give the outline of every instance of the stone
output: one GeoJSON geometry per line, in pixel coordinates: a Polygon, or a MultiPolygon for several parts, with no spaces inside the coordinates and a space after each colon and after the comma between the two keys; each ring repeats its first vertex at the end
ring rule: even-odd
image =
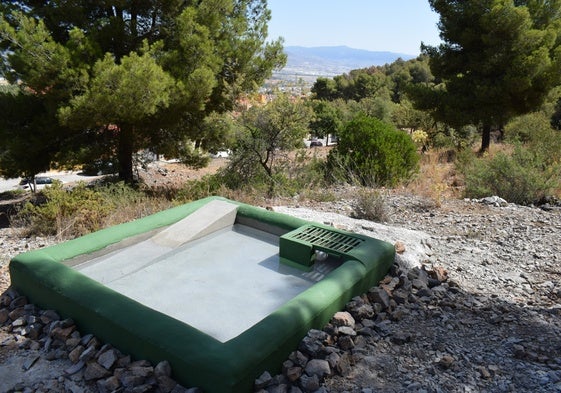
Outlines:
{"type": "Polygon", "coordinates": [[[328,340],[328,334],[324,332],[315,330],[311,330],[306,337],[303,338],[300,343],[298,349],[302,352],[312,357],[319,357],[325,353],[325,347],[324,342],[328,340]]]}
{"type": "Polygon", "coordinates": [[[160,376],[164,376],[171,377],[172,369],[170,363],[166,360],[158,363],[154,368],[154,373],[157,377],[160,376]]]}
{"type": "Polygon", "coordinates": [[[26,326],[22,329],[22,335],[31,339],[34,340],[38,339],[40,337],[43,327],[40,323],[35,323],[30,325],[26,326]]]}
{"type": "Polygon", "coordinates": [[[404,242],[400,241],[397,241],[394,245],[394,246],[396,253],[401,254],[402,254],[406,251],[406,247],[404,242]]]}
{"type": "Polygon", "coordinates": [[[25,317],[23,315],[12,321],[12,327],[22,327],[27,325],[27,322],[25,317]]]}
{"type": "Polygon", "coordinates": [[[114,349],[109,349],[98,356],[97,362],[103,367],[107,370],[110,370],[116,363],[118,359],[118,352],[114,349]]]}
{"type": "Polygon", "coordinates": [[[287,379],[291,382],[296,382],[301,376],[303,371],[302,367],[297,366],[293,366],[286,369],[285,373],[284,373],[287,379]]]}
{"type": "Polygon", "coordinates": [[[349,327],[353,329],[354,329],[355,325],[355,320],[352,315],[348,312],[344,311],[339,312],[335,313],[331,321],[332,321],[333,325],[340,327],[349,327]]]}
{"type": "Polygon", "coordinates": [[[429,276],[428,272],[424,269],[422,268],[416,267],[412,269],[407,273],[407,277],[412,283],[413,287],[418,288],[428,287],[428,282],[429,276]]]}
{"type": "Polygon", "coordinates": [[[4,293],[0,295],[0,308],[8,308],[13,299],[6,293],[4,293]]]}
{"type": "MultiPolygon", "coordinates": [[[[459,384],[467,391],[527,391],[533,387],[541,391],[561,391],[561,355],[558,346],[561,290],[559,284],[561,211],[545,212],[536,208],[510,205],[501,209],[481,205],[473,201],[442,200],[443,208],[401,195],[391,195],[391,208],[397,211],[392,216],[392,225],[410,227],[431,233],[426,238],[426,255],[415,260],[417,268],[411,273],[408,267],[395,263],[374,291],[385,290],[391,301],[384,307],[367,294],[353,298],[344,308],[355,320],[354,346],[346,351],[339,348],[339,340],[346,336],[331,322],[323,334],[315,334],[324,349],[316,355],[329,363],[332,375],[327,383],[309,391],[302,387],[312,380],[303,370],[311,356],[298,351],[291,354],[283,367],[283,378],[275,377],[268,391],[311,392],[333,391],[372,392],[380,390],[425,392],[433,390],[451,391],[459,384]],[[301,367],[301,376],[292,383],[286,376],[290,367],[301,367]],[[390,297],[397,291],[408,293],[407,300],[400,304],[390,297]],[[422,270],[428,274],[427,287],[433,292],[424,292],[422,270]],[[447,368],[444,355],[454,359],[447,368]],[[362,307],[372,306],[374,316],[362,307]],[[400,332],[411,332],[409,336],[399,337],[400,332]],[[435,272],[437,266],[442,266],[442,272],[435,272]]],[[[0,312],[14,312],[15,319],[8,319],[1,328],[0,346],[17,348],[22,351],[40,349],[42,360],[65,360],[83,338],[75,329],[65,341],[47,336],[56,328],[65,328],[69,321],[48,320],[36,306],[29,303],[11,310],[7,307],[19,296],[3,293],[0,302],[6,303],[0,312]],[[37,340],[22,336],[34,322],[46,325],[37,340]],[[19,321],[13,327],[12,322],[21,317],[25,318],[26,325],[19,321]]],[[[48,377],[32,386],[20,383],[15,391],[45,393],[63,392],[85,393],[96,387],[92,382],[85,388],[83,362],[72,375],[48,377]]],[[[102,393],[102,383],[115,376],[120,384],[116,392],[130,393],[151,387],[151,392],[163,391],[154,375],[136,379],[129,373],[129,381],[139,385],[123,386],[119,377],[125,378],[126,370],[117,371],[115,367],[126,367],[131,363],[130,356],[120,354],[111,376],[97,380],[98,390],[102,393]]],[[[349,229],[378,237],[370,223],[359,221],[348,225],[349,229]]],[[[404,240],[408,249],[401,257],[410,255],[415,244],[401,236],[395,236],[388,241],[404,240]]],[[[177,385],[172,393],[184,393],[189,390],[177,385]]],[[[6,241],[0,227],[0,247],[6,241]]],[[[35,372],[40,363],[36,362],[28,372],[35,372]]],[[[103,344],[89,335],[97,348],[103,344]]],[[[97,350],[96,360],[108,348],[97,350]]],[[[336,217],[319,220],[336,223],[336,217]]],[[[334,201],[332,206],[338,209],[339,201],[334,201]]],[[[200,393],[201,389],[191,388],[192,392],[200,393]]]]}
{"type": "Polygon", "coordinates": [[[64,342],[71,336],[72,333],[76,328],[75,324],[67,327],[62,326],[58,326],[53,328],[50,333],[51,337],[52,337],[57,340],[60,340],[64,342]]]}
{"type": "Polygon", "coordinates": [[[455,362],[456,361],[454,357],[450,355],[443,355],[437,362],[439,366],[440,366],[445,369],[449,369],[455,362]]]}
{"type": "Polygon", "coordinates": [[[97,350],[92,346],[85,348],[84,350],[80,355],[79,359],[82,361],[87,362],[95,357],[97,350]]]}
{"type": "Polygon", "coordinates": [[[398,345],[403,345],[411,341],[411,334],[404,332],[395,332],[391,337],[391,342],[398,345]]]}
{"type": "Polygon", "coordinates": [[[338,374],[344,377],[349,375],[351,373],[353,364],[351,356],[349,353],[343,353],[339,358],[336,365],[333,368],[338,374]]]}
{"type": "Polygon", "coordinates": [[[117,362],[116,367],[124,368],[130,366],[131,362],[131,356],[129,355],[125,355],[127,356],[120,356],[117,362]]]}
{"type": "Polygon", "coordinates": [[[365,336],[373,338],[374,337],[378,337],[379,335],[373,328],[369,327],[364,327],[357,331],[357,335],[365,336]]]}
{"type": "Polygon", "coordinates": [[[421,289],[428,288],[428,281],[426,282],[417,278],[416,278],[412,280],[411,281],[412,287],[416,289],[421,289]]]}
{"type": "Polygon", "coordinates": [[[390,305],[390,297],[388,293],[383,289],[379,287],[374,287],[368,291],[368,296],[369,300],[373,303],[377,303],[381,305],[381,309],[383,310],[387,309],[390,305]]]}
{"type": "Polygon", "coordinates": [[[487,197],[479,199],[478,202],[483,203],[481,204],[489,205],[497,207],[504,207],[508,206],[508,202],[502,198],[501,198],[497,196],[490,196],[492,197],[487,197]]]}
{"type": "Polygon", "coordinates": [[[132,390],[132,393],[149,393],[153,392],[153,386],[150,384],[139,384],[141,385],[134,386],[132,390]]]}
{"type": "Polygon", "coordinates": [[[92,362],[87,363],[86,368],[84,372],[84,379],[87,381],[96,380],[108,377],[111,373],[106,369],[94,361],[90,361],[92,362]]]}
{"type": "MultiPolygon", "coordinates": [[[[77,347],[78,346],[79,346],[81,339],[80,337],[72,337],[66,340],[65,345],[68,349],[72,349],[77,347]]],[[[76,333],[76,332],[77,331],[73,332],[76,333]]]]}
{"type": "Polygon", "coordinates": [[[479,373],[483,379],[491,379],[492,376],[488,369],[483,366],[478,366],[477,369],[479,373]]]}
{"type": "Polygon", "coordinates": [[[77,363],[80,359],[80,355],[81,356],[85,349],[83,346],[80,345],[76,347],[69,353],[68,357],[73,363],[77,363]]]}
{"type": "Polygon", "coordinates": [[[257,390],[265,388],[270,385],[273,379],[271,375],[268,371],[264,371],[255,381],[254,384],[254,388],[257,390]]]}
{"type": "Polygon", "coordinates": [[[431,298],[433,295],[433,291],[427,287],[419,289],[416,293],[416,295],[421,298],[431,298]]]}
{"type": "Polygon", "coordinates": [[[42,312],[40,317],[43,323],[46,324],[56,321],[60,320],[60,316],[59,315],[56,311],[52,310],[47,310],[43,312],[42,312]]]}
{"type": "Polygon", "coordinates": [[[448,272],[446,269],[440,266],[433,266],[432,269],[431,269],[427,271],[430,277],[437,280],[442,283],[447,281],[449,277],[448,272]]]}
{"type": "Polygon", "coordinates": [[[356,331],[352,328],[348,326],[343,326],[338,329],[338,333],[341,335],[351,336],[355,336],[357,335],[356,331]]]}
{"type": "Polygon", "coordinates": [[[9,316],[9,312],[6,308],[2,308],[1,310],[0,308],[0,325],[4,324],[5,323],[10,319],[9,316]]]}
{"type": "Polygon", "coordinates": [[[355,319],[356,320],[361,321],[365,319],[372,318],[376,313],[375,309],[374,308],[371,304],[367,303],[354,307],[353,307],[349,310],[351,314],[355,319]]]}
{"type": "Polygon", "coordinates": [[[88,341],[87,346],[88,348],[92,348],[96,349],[99,348],[99,347],[101,343],[99,339],[98,338],[94,336],[88,341]]]}
{"type": "Polygon", "coordinates": [[[92,334],[87,334],[83,336],[82,335],[81,341],[80,343],[85,346],[88,346],[90,342],[94,337],[94,335],[92,334]]]}
{"type": "Polygon", "coordinates": [[[86,363],[82,361],[78,361],[78,362],[74,364],[70,367],[64,370],[65,374],[70,375],[72,375],[78,372],[84,368],[85,364],[86,363]]]}
{"type": "Polygon", "coordinates": [[[23,364],[22,366],[23,370],[27,371],[32,368],[32,367],[40,358],[40,356],[33,356],[31,357],[26,359],[23,364]]]}
{"type": "Polygon", "coordinates": [[[28,301],[26,297],[24,296],[19,296],[15,298],[10,302],[9,307],[10,310],[13,310],[17,308],[22,307],[28,304],[28,301]]]}
{"type": "Polygon", "coordinates": [[[338,344],[339,348],[345,351],[354,348],[354,342],[351,336],[341,336],[338,341],[338,344]]]}
{"type": "Polygon", "coordinates": [[[130,365],[129,370],[133,375],[138,376],[145,378],[150,376],[154,374],[154,369],[152,366],[136,365],[138,366],[130,365]]]}
{"type": "Polygon", "coordinates": [[[64,329],[70,327],[75,327],[75,323],[73,319],[71,318],[67,318],[59,321],[59,326],[64,329]]]}
{"type": "Polygon", "coordinates": [[[329,354],[325,359],[329,363],[330,367],[332,370],[336,368],[336,366],[339,361],[341,356],[340,356],[338,352],[333,352],[329,354]]]}
{"type": "Polygon", "coordinates": [[[407,291],[400,289],[398,289],[392,293],[392,299],[398,304],[403,304],[407,302],[409,297],[409,293],[407,291]]]}
{"type": "Polygon", "coordinates": [[[101,379],[96,382],[98,389],[102,392],[107,392],[109,393],[117,391],[121,386],[121,384],[117,377],[113,376],[111,376],[105,380],[101,379]]]}
{"type": "Polygon", "coordinates": [[[160,390],[164,393],[169,393],[173,391],[177,384],[178,383],[169,376],[165,375],[160,375],[156,377],[158,385],[158,386],[160,390]]]}
{"type": "Polygon", "coordinates": [[[19,319],[23,319],[24,324],[26,322],[25,318],[26,312],[24,308],[22,307],[20,307],[9,312],[9,318],[13,321],[15,321],[19,319]]]}
{"type": "Polygon", "coordinates": [[[288,359],[292,361],[295,365],[302,367],[302,368],[305,367],[308,361],[308,357],[301,352],[299,351],[294,351],[289,355],[288,359]]]}
{"type": "Polygon", "coordinates": [[[320,381],[318,376],[316,375],[309,376],[305,374],[304,373],[300,379],[300,385],[305,392],[315,392],[320,386],[320,381]]]}
{"type": "Polygon", "coordinates": [[[119,379],[123,386],[127,388],[132,388],[136,386],[138,386],[144,383],[144,377],[138,375],[134,375],[127,371],[119,374],[119,379]]]}
{"type": "Polygon", "coordinates": [[[331,375],[331,369],[328,361],[320,359],[313,359],[308,362],[305,369],[305,373],[309,376],[313,376],[316,375],[320,380],[327,376],[331,375]]]}

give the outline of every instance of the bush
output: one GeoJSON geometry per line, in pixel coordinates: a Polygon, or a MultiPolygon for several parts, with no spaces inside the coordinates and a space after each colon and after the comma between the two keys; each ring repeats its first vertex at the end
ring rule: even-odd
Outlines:
{"type": "Polygon", "coordinates": [[[465,193],[468,198],[479,198],[493,195],[497,195],[510,202],[525,205],[530,204],[552,193],[554,189],[560,187],[559,171],[561,168],[560,164],[549,164],[542,155],[524,146],[516,145],[511,155],[500,151],[492,157],[474,158],[476,157],[466,158],[465,154],[459,169],[463,172],[465,179],[465,193]]]}
{"type": "Polygon", "coordinates": [[[121,182],[93,187],[80,183],[71,189],[64,189],[61,182],[56,182],[39,193],[32,202],[28,202],[18,214],[17,218],[25,225],[28,234],[45,235],[55,235],[62,238],[70,238],[82,235],[113,225],[125,222],[151,214],[169,207],[171,204],[163,198],[150,198],[140,191],[121,182]]]}
{"type": "Polygon", "coordinates": [[[434,129],[429,133],[428,143],[432,148],[439,149],[445,149],[462,150],[472,145],[480,137],[476,127],[472,125],[468,125],[456,129],[446,126],[441,126],[434,129]]]}
{"type": "Polygon", "coordinates": [[[207,175],[199,179],[188,181],[184,185],[176,194],[174,200],[175,203],[185,203],[204,198],[209,196],[218,195],[218,191],[223,187],[223,181],[220,174],[214,174],[210,175],[207,175]]]}
{"type": "Polygon", "coordinates": [[[315,149],[300,149],[289,152],[277,153],[275,168],[275,172],[269,176],[265,171],[262,166],[251,157],[245,154],[233,154],[227,167],[219,173],[221,184],[231,190],[244,191],[251,193],[259,193],[268,197],[285,196],[291,196],[319,188],[325,187],[325,160],[317,157],[315,149]]]}
{"type": "Polygon", "coordinates": [[[61,182],[55,181],[52,185],[43,189],[42,194],[32,202],[28,202],[17,216],[28,224],[28,229],[30,233],[45,235],[55,235],[63,237],[68,237],[80,235],[102,228],[104,218],[110,212],[110,208],[105,202],[101,194],[87,187],[84,183],[80,183],[71,191],[64,189],[61,182]]]}
{"type": "Polygon", "coordinates": [[[352,215],[354,218],[370,220],[376,222],[386,222],[388,218],[385,201],[381,194],[376,190],[364,188],[358,191],[355,202],[352,215]]]}
{"type": "Polygon", "coordinates": [[[364,186],[394,186],[407,179],[418,170],[419,156],[415,145],[409,135],[377,119],[364,116],[360,116],[346,125],[340,134],[337,147],[331,151],[328,157],[328,169],[333,179],[353,183],[358,183],[364,186]]]}
{"type": "Polygon", "coordinates": [[[537,139],[538,135],[545,130],[551,129],[550,121],[544,114],[537,112],[517,117],[509,122],[505,127],[505,140],[509,142],[514,142],[527,143],[537,139]]]}

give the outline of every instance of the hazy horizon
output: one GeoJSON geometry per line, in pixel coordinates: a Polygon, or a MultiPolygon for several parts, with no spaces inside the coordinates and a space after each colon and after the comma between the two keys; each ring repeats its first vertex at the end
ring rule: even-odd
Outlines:
{"type": "Polygon", "coordinates": [[[410,0],[395,0],[391,2],[379,1],[347,0],[346,2],[311,0],[300,1],[292,0],[268,0],[268,6],[273,16],[269,24],[269,38],[273,40],[281,36],[285,39],[284,46],[320,47],[333,46],[345,46],[355,49],[377,52],[393,52],[415,56],[419,55],[421,42],[430,45],[438,45],[440,40],[437,26],[439,15],[431,10],[428,1],[410,0]]]}

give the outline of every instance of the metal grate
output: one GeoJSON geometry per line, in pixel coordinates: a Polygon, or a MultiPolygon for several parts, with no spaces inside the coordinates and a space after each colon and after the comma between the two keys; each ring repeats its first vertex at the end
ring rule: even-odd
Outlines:
{"type": "Polygon", "coordinates": [[[346,253],[359,245],[364,240],[336,232],[334,232],[318,227],[308,226],[303,231],[293,234],[292,239],[304,241],[320,247],[324,247],[337,252],[346,253]]]}

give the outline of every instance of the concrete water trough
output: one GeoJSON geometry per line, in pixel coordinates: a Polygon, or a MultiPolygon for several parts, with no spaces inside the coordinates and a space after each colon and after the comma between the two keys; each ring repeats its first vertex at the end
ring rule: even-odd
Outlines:
{"type": "Polygon", "coordinates": [[[173,377],[185,386],[198,386],[209,392],[250,392],[255,378],[265,371],[277,372],[288,355],[311,328],[320,328],[354,296],[363,293],[385,275],[395,258],[393,245],[375,239],[217,197],[212,197],[177,207],[128,223],[109,228],[54,246],[18,255],[10,263],[11,282],[16,289],[42,308],[54,309],[75,321],[83,332],[92,333],[126,353],[156,363],[167,359],[173,367],[173,377]]]}

